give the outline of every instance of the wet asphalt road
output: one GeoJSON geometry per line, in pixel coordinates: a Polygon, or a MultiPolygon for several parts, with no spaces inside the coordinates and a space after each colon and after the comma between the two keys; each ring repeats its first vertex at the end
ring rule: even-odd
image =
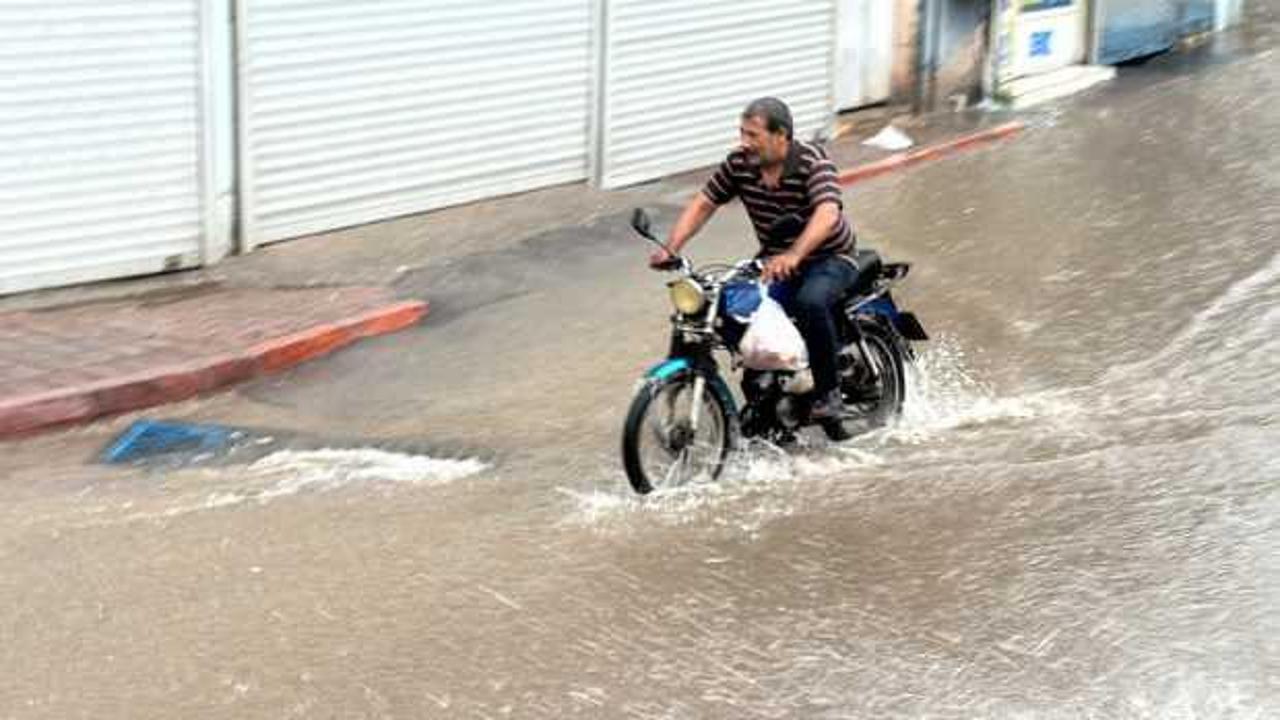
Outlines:
{"type": "MultiPolygon", "coordinates": [[[[836,447],[819,442],[788,456],[757,448],[739,460],[724,482],[639,501],[627,492],[617,457],[617,435],[636,377],[665,350],[665,296],[619,215],[533,237],[512,249],[408,274],[403,290],[428,292],[437,308],[425,327],[364,345],[281,377],[179,409],[189,417],[282,430],[310,438],[297,452],[244,463],[116,471],[82,463],[106,431],[92,428],[32,441],[9,453],[0,509],[0,717],[425,718],[1275,717],[1280,714],[1280,432],[1280,199],[1280,77],[1273,25],[1260,25],[1233,46],[1129,69],[1113,87],[1034,114],[1021,139],[860,186],[847,197],[864,242],[916,265],[903,299],[933,330],[901,425],[836,447]],[[365,448],[347,453],[305,451],[328,444],[365,448]]],[[[746,253],[746,222],[726,212],[692,248],[705,261],[746,253]]],[[[691,188],[672,187],[666,212],[691,188]]]]}

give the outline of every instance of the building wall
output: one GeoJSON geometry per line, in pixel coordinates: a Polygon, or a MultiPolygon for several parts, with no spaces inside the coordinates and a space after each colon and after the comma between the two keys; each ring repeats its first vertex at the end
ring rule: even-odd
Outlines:
{"type": "Polygon", "coordinates": [[[5,294],[47,287],[191,267],[219,258],[226,244],[214,236],[212,185],[210,71],[206,50],[211,43],[210,3],[188,0],[159,3],[101,0],[94,3],[0,3],[0,138],[0,293],[5,294]]]}
{"type": "Polygon", "coordinates": [[[1212,0],[1104,0],[1097,14],[1097,21],[1100,27],[1098,60],[1106,65],[1165,51],[1171,47],[1183,36],[1212,30],[1215,7],[1212,0]]]}
{"type": "Polygon", "coordinates": [[[981,99],[989,36],[990,0],[942,0],[942,19],[938,41],[938,60],[934,94],[937,103],[945,103],[954,96],[961,95],[969,102],[976,102],[981,99]]]}
{"type": "Polygon", "coordinates": [[[944,106],[952,96],[963,95],[971,102],[981,99],[988,48],[988,32],[991,0],[931,0],[938,4],[936,12],[937,25],[926,39],[926,62],[935,68],[923,84],[924,98],[917,98],[920,35],[920,0],[897,0],[894,45],[893,97],[896,102],[911,103],[922,100],[922,109],[927,110],[944,106]]]}
{"type": "Polygon", "coordinates": [[[917,64],[918,60],[919,0],[896,0],[893,46],[894,57],[892,76],[892,102],[906,104],[912,102],[916,90],[917,64]]]}
{"type": "MultiPolygon", "coordinates": [[[[609,187],[711,163],[735,143],[737,113],[751,97],[777,93],[792,103],[799,131],[806,135],[830,123],[834,112],[835,0],[707,0],[697,3],[644,0],[506,0],[500,4],[427,0],[342,4],[329,0],[99,0],[91,3],[0,3],[0,76],[9,87],[0,133],[19,140],[0,149],[0,191],[0,236],[0,293],[216,263],[230,251],[237,231],[242,252],[265,243],[590,177],[609,187]],[[770,37],[766,54],[784,61],[761,74],[753,33],[770,37]],[[653,122],[675,122],[684,134],[677,141],[649,138],[653,122]],[[512,107],[540,122],[511,125],[512,107]],[[714,81],[704,88],[696,70],[714,67],[714,81]]],[[[877,11],[889,9],[888,0],[860,0],[877,11]]],[[[901,44],[915,46],[909,29],[901,44]]]]}

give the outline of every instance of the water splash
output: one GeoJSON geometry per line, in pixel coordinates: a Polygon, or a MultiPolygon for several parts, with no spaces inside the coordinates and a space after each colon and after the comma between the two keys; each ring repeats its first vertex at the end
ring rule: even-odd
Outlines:
{"type": "Polygon", "coordinates": [[[715,524],[721,515],[731,515],[742,530],[753,532],[769,519],[792,513],[798,498],[813,499],[830,489],[842,493],[857,492],[860,486],[853,480],[877,477],[898,464],[907,464],[942,445],[951,445],[958,432],[972,429],[1017,431],[1027,423],[1048,420],[1057,425],[1079,417],[1079,410],[1059,391],[1004,397],[976,375],[962,346],[952,338],[940,337],[921,353],[909,375],[903,416],[887,427],[868,432],[843,443],[830,443],[816,431],[803,433],[794,447],[784,449],[756,439],[733,456],[717,481],[694,482],[641,497],[630,493],[626,480],[614,463],[602,462],[602,490],[582,491],[563,487],[558,490],[572,500],[569,524],[619,528],[621,520],[647,520],[670,526],[709,522],[715,524]],[[808,484],[804,494],[793,491],[797,484],[808,484]]]}
{"type": "MultiPolygon", "coordinates": [[[[118,505],[98,505],[82,508],[80,513],[89,520],[73,525],[84,527],[169,519],[194,513],[219,510],[252,503],[263,505],[282,498],[306,492],[328,492],[358,486],[406,484],[424,486],[444,485],[485,471],[490,465],[475,459],[442,459],[367,448],[354,449],[326,449],[310,451],[280,451],[265,457],[231,476],[223,470],[200,469],[184,476],[200,488],[154,498],[132,499],[118,505]],[[210,491],[205,482],[226,480],[210,491]]],[[[171,489],[182,487],[178,482],[171,489]]]]}
{"type": "Polygon", "coordinates": [[[930,343],[908,370],[907,393],[902,416],[889,427],[863,438],[863,442],[922,444],[954,430],[976,427],[1019,424],[1047,417],[1060,419],[1077,415],[1079,408],[1067,399],[1067,391],[1055,390],[1008,396],[1000,395],[991,384],[977,377],[971,369],[965,348],[953,338],[942,336],[930,343]]]}
{"type": "Polygon", "coordinates": [[[270,498],[297,493],[306,489],[331,490],[360,483],[405,483],[421,485],[438,485],[448,483],[484,471],[489,465],[474,459],[439,459],[426,456],[405,454],[365,448],[361,449],[327,449],[312,451],[283,451],[271,454],[248,467],[246,477],[254,483],[266,481],[272,483],[259,497],[270,498]]]}

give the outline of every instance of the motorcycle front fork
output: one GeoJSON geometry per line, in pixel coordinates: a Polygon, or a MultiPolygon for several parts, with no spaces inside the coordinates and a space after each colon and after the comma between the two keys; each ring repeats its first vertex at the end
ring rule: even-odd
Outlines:
{"type": "Polygon", "coordinates": [[[689,427],[691,432],[696,434],[698,427],[699,415],[703,397],[706,387],[706,380],[701,373],[695,374],[689,421],[689,427]]]}

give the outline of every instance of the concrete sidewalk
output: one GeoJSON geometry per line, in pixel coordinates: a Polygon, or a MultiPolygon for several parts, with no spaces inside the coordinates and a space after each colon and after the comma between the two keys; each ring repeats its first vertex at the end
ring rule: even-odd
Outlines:
{"type": "MultiPolygon", "coordinates": [[[[398,281],[415,270],[451,262],[471,254],[500,250],[542,230],[576,224],[638,205],[669,202],[685,197],[705,180],[705,170],[620,191],[604,192],[581,185],[564,186],[282,243],[201,270],[0,298],[0,440],[187,398],[265,374],[283,370],[366,337],[398,330],[420,321],[428,313],[425,298],[399,296],[398,281]]],[[[895,118],[896,125],[925,144],[907,152],[888,153],[859,144],[894,116],[883,109],[844,119],[844,133],[830,144],[846,185],[969,146],[1003,138],[1021,128],[1004,117],[966,113],[919,119],[895,118]]]]}

